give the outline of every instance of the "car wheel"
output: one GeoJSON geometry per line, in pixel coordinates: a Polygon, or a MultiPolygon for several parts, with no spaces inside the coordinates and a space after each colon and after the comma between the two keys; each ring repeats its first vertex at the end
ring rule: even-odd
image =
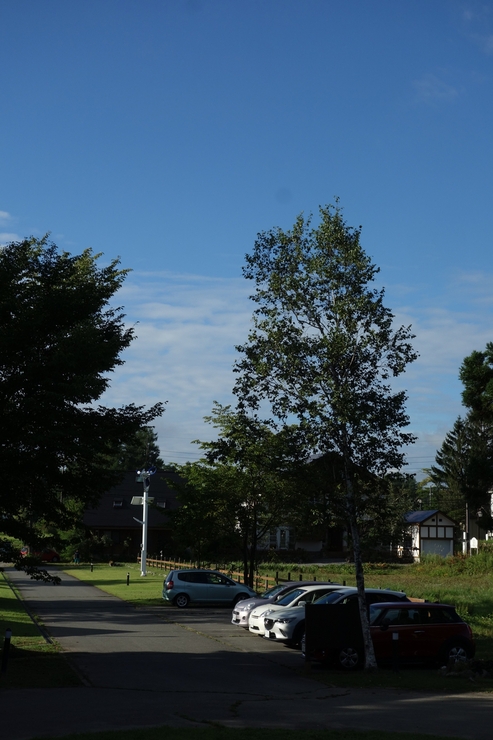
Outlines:
{"type": "Polygon", "coordinates": [[[296,626],[293,636],[292,640],[288,644],[292,647],[299,649],[305,646],[304,645],[305,627],[304,622],[296,626]]]}
{"type": "Polygon", "coordinates": [[[467,645],[459,641],[454,641],[456,642],[449,643],[442,651],[441,657],[444,664],[451,662],[463,662],[471,658],[471,652],[467,645]]]}
{"type": "Polygon", "coordinates": [[[179,594],[175,597],[174,601],[175,605],[180,608],[184,608],[188,606],[190,600],[187,594],[179,594]]]}
{"type": "Polygon", "coordinates": [[[236,606],[237,603],[241,601],[249,598],[249,595],[245,593],[239,593],[235,598],[232,605],[233,607],[236,606]]]}
{"type": "Polygon", "coordinates": [[[338,666],[346,670],[353,670],[359,666],[361,660],[361,656],[359,652],[354,647],[348,646],[341,649],[338,654],[337,659],[338,666]]]}

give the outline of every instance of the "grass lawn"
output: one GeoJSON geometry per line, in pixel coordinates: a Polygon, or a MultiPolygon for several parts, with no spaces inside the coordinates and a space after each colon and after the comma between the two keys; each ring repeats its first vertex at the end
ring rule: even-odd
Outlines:
{"type": "MultiPolygon", "coordinates": [[[[366,740],[432,740],[434,736],[426,734],[373,731],[339,730],[310,730],[260,729],[238,728],[230,729],[217,726],[212,727],[184,729],[167,727],[122,731],[109,731],[97,733],[72,734],[67,736],[54,738],[35,738],[31,740],[219,740],[366,740]]],[[[459,740],[459,738],[449,738],[449,740],[459,740]]]]}
{"type": "Polygon", "coordinates": [[[4,573],[0,572],[0,634],[2,642],[1,646],[3,655],[3,639],[7,628],[13,630],[6,672],[0,673],[0,688],[29,688],[75,686],[80,685],[80,681],[61,654],[57,645],[46,641],[5,578],[4,573]]]}

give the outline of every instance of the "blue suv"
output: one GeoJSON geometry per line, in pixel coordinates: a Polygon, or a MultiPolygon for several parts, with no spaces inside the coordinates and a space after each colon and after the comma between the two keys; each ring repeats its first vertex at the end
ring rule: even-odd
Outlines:
{"type": "Polygon", "coordinates": [[[191,569],[187,570],[171,570],[163,583],[163,599],[180,608],[187,607],[189,603],[205,604],[206,603],[233,606],[240,601],[257,595],[255,591],[246,585],[237,583],[218,571],[199,569],[191,569]]]}

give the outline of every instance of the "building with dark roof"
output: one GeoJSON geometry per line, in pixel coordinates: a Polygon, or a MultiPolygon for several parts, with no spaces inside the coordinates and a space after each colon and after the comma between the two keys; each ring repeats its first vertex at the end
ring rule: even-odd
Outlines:
{"type": "MultiPolygon", "coordinates": [[[[136,557],[140,554],[142,538],[142,506],[132,504],[132,498],[143,496],[143,483],[136,481],[136,471],[128,472],[123,481],[103,495],[97,507],[85,511],[83,519],[83,523],[92,534],[109,542],[106,552],[107,556],[112,558],[125,557],[136,557]]],[[[169,486],[166,479],[179,481],[177,474],[169,471],[159,470],[150,478],[149,499],[153,499],[148,508],[148,544],[147,549],[148,557],[158,556],[162,552],[165,556],[170,555],[171,539],[171,525],[169,513],[179,507],[175,490],[169,486]]]]}

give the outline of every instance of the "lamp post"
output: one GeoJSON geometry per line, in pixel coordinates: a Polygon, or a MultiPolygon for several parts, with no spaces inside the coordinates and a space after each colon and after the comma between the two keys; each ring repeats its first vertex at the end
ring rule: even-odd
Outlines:
{"type": "Polygon", "coordinates": [[[132,497],[131,503],[135,505],[143,505],[143,515],[142,522],[135,517],[133,517],[135,520],[142,524],[142,538],[141,561],[141,576],[146,576],[147,539],[148,517],[148,504],[153,502],[154,499],[148,496],[150,484],[150,476],[156,473],[156,467],[153,466],[146,470],[138,471],[137,472],[136,482],[143,482],[143,497],[137,496],[132,497]]]}

